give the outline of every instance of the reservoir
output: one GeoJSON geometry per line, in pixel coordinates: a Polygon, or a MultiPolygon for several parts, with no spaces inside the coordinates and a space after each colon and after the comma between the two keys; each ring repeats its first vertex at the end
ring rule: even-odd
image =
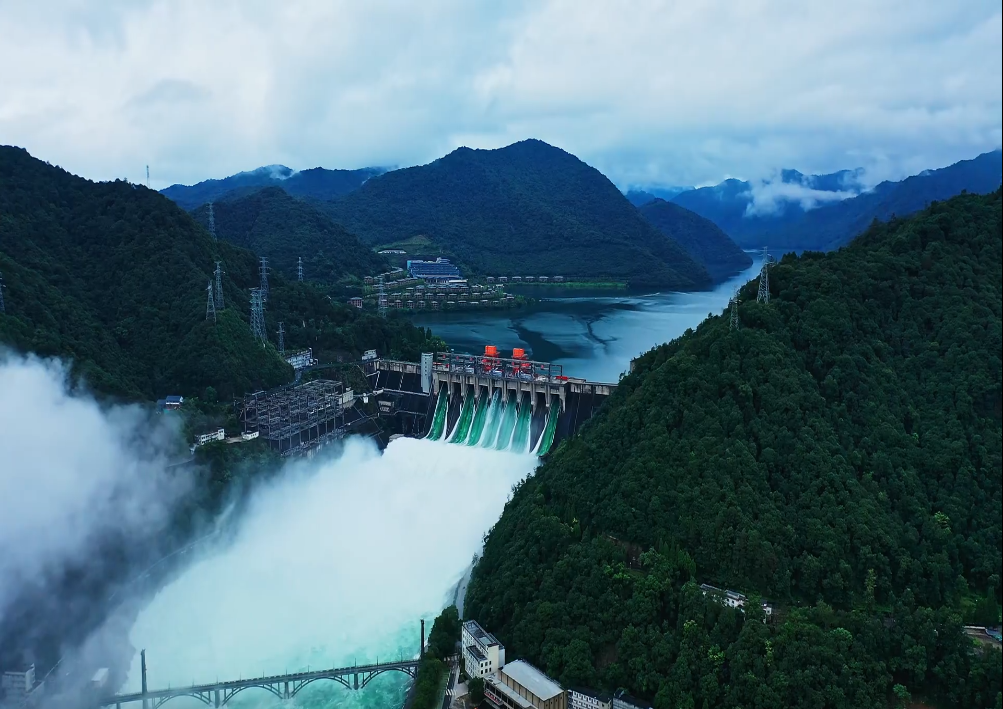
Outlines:
{"type": "Polygon", "coordinates": [[[634,294],[612,290],[583,291],[546,286],[522,286],[519,292],[539,300],[521,310],[424,313],[415,316],[414,324],[429,328],[455,351],[473,354],[482,353],[485,345],[495,345],[503,352],[523,347],[531,359],[562,364],[566,375],[614,384],[628,368],[631,359],[694,328],[710,314],[720,314],[737,288],[757,276],[762,264],[762,253],[749,252],[755,260],[751,267],[707,291],[689,293],[663,292],[634,294]]]}

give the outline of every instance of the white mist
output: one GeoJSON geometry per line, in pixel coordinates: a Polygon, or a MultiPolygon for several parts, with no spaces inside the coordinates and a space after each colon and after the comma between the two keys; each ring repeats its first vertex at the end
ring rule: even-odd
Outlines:
{"type": "MultiPolygon", "coordinates": [[[[257,490],[234,543],[197,563],[158,594],[138,618],[129,636],[137,654],[126,689],[139,690],[138,649],[147,650],[150,689],[344,665],[416,655],[419,641],[419,618],[428,622],[451,600],[451,592],[482,545],[482,538],[498,518],[514,484],[530,474],[538,462],[536,457],[415,439],[397,439],[381,454],[368,442],[349,440],[340,459],[289,466],[278,481],[257,490]]],[[[402,690],[404,675],[382,677],[364,691],[352,692],[330,682],[316,682],[297,702],[305,706],[394,706],[402,690]]],[[[252,703],[273,704],[276,699],[260,689],[242,694],[252,703]]]]}

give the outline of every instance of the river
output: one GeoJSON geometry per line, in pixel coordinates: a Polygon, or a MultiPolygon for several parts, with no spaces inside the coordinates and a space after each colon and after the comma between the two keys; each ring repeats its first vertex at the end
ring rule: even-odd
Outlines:
{"type": "Polygon", "coordinates": [[[413,318],[416,324],[429,328],[457,352],[480,353],[485,345],[494,344],[504,353],[514,348],[524,348],[532,359],[562,364],[565,375],[585,378],[594,381],[615,383],[628,368],[631,359],[657,345],[678,337],[689,328],[694,328],[709,314],[718,314],[725,308],[736,287],[742,285],[757,275],[762,263],[762,253],[749,253],[755,260],[754,265],[708,291],[691,293],[661,292],[638,294],[603,291],[586,292],[552,287],[523,287],[520,291],[539,299],[537,303],[519,310],[424,313],[413,318]]]}

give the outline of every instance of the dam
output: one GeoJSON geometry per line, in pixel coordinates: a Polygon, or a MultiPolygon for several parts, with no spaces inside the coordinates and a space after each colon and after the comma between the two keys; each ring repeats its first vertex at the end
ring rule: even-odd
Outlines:
{"type": "Polygon", "coordinates": [[[502,357],[496,347],[487,345],[483,355],[448,353],[423,353],[419,363],[396,360],[377,359],[369,363],[368,375],[382,417],[395,417],[400,432],[407,436],[442,441],[455,444],[544,455],[563,439],[571,436],[599,410],[617,385],[590,381],[565,375],[561,365],[527,359],[524,350],[514,349],[510,357],[502,357]]]}

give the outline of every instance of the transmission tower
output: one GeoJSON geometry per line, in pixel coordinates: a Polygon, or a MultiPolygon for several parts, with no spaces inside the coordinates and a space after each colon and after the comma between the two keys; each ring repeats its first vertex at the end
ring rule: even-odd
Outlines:
{"type": "Polygon", "coordinates": [[[212,200],[208,204],[208,208],[209,230],[212,238],[215,242],[217,239],[215,224],[214,211],[214,206],[212,200]]]}
{"type": "Polygon", "coordinates": [[[268,272],[267,257],[261,257],[259,269],[260,281],[260,290],[262,303],[266,303],[268,299],[268,293],[269,289],[268,282],[268,272]]]}
{"type": "Polygon", "coordinates": [[[221,269],[221,261],[215,261],[216,266],[214,274],[215,280],[215,302],[219,310],[223,310],[225,307],[222,286],[222,276],[223,272],[221,269]]]}
{"type": "Polygon", "coordinates": [[[5,313],[5,306],[3,294],[3,291],[5,287],[3,283],[2,274],[0,274],[0,313],[5,313]]]}
{"type": "Polygon", "coordinates": [[[207,286],[207,298],[206,317],[206,321],[211,319],[215,324],[216,320],[216,309],[214,299],[213,284],[210,279],[207,286]]]}
{"type": "Polygon", "coordinates": [[[251,328],[253,338],[261,342],[263,347],[267,340],[264,321],[264,307],[260,288],[252,288],[250,301],[251,303],[251,328]]]}
{"type": "Polygon", "coordinates": [[[387,314],[387,300],[384,285],[384,277],[380,274],[378,282],[378,313],[380,317],[385,318],[387,314]]]}
{"type": "Polygon", "coordinates": [[[148,189],[150,185],[150,176],[149,165],[146,165],[146,185],[148,189]]]}
{"type": "Polygon", "coordinates": [[[303,271],[302,257],[298,257],[297,275],[298,281],[301,282],[304,280],[303,271]]]}
{"type": "Polygon", "coordinates": [[[764,259],[761,271],[757,301],[768,304],[770,298],[768,273],[771,263],[767,248],[764,246],[763,253],[764,259]]]}
{"type": "Polygon", "coordinates": [[[730,329],[735,330],[739,328],[738,306],[739,298],[739,291],[737,287],[729,303],[730,311],[730,329]]]}
{"type": "Polygon", "coordinates": [[[284,355],[284,337],[285,333],[284,328],[284,323],[279,321],[279,325],[277,333],[278,335],[278,349],[280,355],[284,355]]]}

